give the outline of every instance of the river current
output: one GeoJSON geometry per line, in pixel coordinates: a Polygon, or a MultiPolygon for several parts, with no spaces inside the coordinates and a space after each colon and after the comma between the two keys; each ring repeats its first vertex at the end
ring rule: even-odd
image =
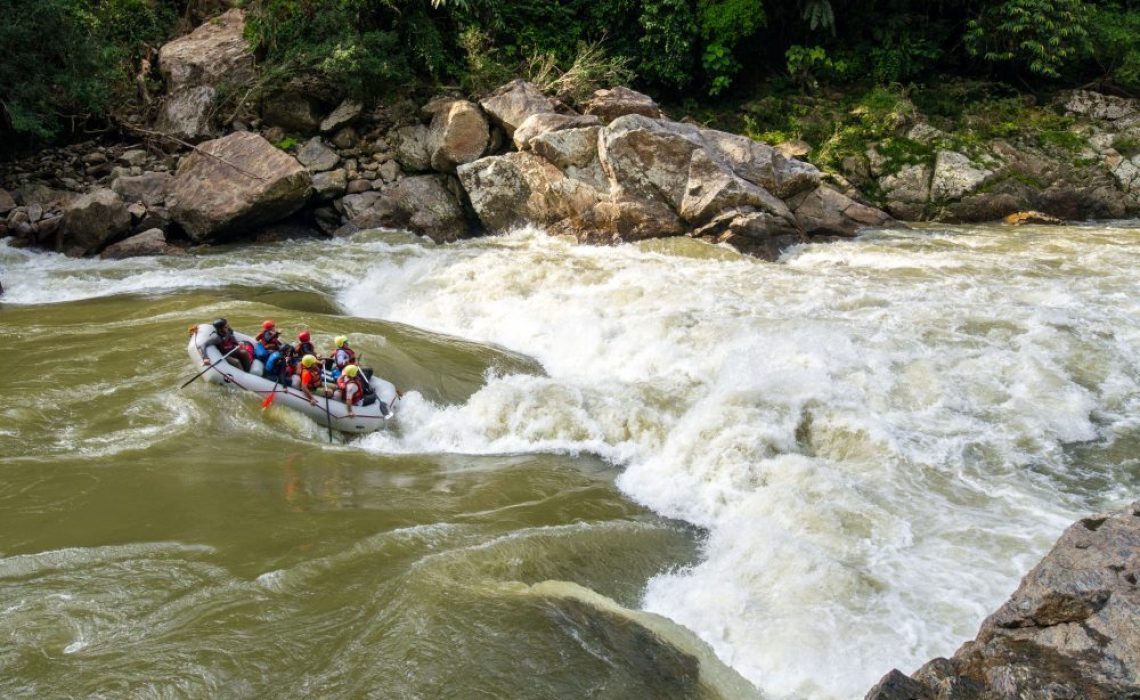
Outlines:
{"type": "Polygon", "coordinates": [[[601,249],[530,231],[439,246],[399,232],[368,231],[347,239],[219,248],[194,256],[118,261],[80,260],[0,246],[0,323],[7,399],[0,408],[0,696],[560,698],[737,697],[857,699],[892,666],[908,672],[968,640],[1073,519],[1133,499],[1140,485],[1140,227],[1125,223],[1066,227],[937,227],[869,232],[852,241],[797,247],[772,264],[683,238],[601,249]],[[187,326],[221,315],[243,331],[272,316],[289,337],[308,327],[322,346],[344,332],[375,371],[409,392],[388,430],[346,440],[287,410],[202,381],[178,388],[196,372],[186,356],[187,326]],[[673,646],[702,660],[700,684],[685,683],[673,646]],[[629,632],[645,625],[668,645],[629,632]]]}

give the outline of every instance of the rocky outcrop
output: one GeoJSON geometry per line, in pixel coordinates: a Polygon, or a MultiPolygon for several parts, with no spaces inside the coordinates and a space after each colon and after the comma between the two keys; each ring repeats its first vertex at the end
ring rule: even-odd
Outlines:
{"type": "Polygon", "coordinates": [[[455,100],[441,104],[435,112],[427,136],[427,148],[429,164],[435,171],[453,173],[457,165],[473,161],[482,156],[489,143],[489,129],[487,120],[482,111],[474,104],[464,100],[455,100]]]}
{"type": "Polygon", "coordinates": [[[356,229],[385,227],[403,229],[428,237],[438,243],[452,242],[469,234],[471,227],[457,196],[448,185],[448,178],[439,175],[408,176],[381,190],[346,196],[343,204],[350,223],[356,229]]]}
{"type": "Polygon", "coordinates": [[[63,213],[58,229],[63,239],[57,248],[72,255],[89,255],[99,251],[108,243],[126,235],[130,231],[131,216],[126,205],[118,194],[108,189],[97,189],[75,200],[63,213]]]}
{"type": "Polygon", "coordinates": [[[515,131],[528,117],[534,114],[557,112],[554,102],[543,94],[539,88],[531,83],[521,80],[516,80],[501,87],[489,96],[480,102],[481,107],[496,123],[504,129],[508,137],[513,135],[515,131]]]}
{"type": "Polygon", "coordinates": [[[963,645],[952,658],[932,660],[909,677],[892,670],[867,696],[867,700],[964,700],[1040,698],[1104,700],[1140,697],[1140,558],[1140,500],[1119,511],[1084,518],[1069,528],[1046,557],[1025,577],[1012,597],[983,623],[976,639],[963,645]]]}
{"type": "Polygon", "coordinates": [[[458,168],[459,177],[481,222],[493,233],[530,223],[589,242],[629,241],[687,233],[710,241],[727,242],[750,253],[773,259],[784,246],[814,236],[851,236],[859,227],[888,224],[891,217],[821,184],[820,172],[813,166],[786,158],[773,148],[744,137],[632,113],[618,117],[606,126],[595,125],[590,118],[537,112],[516,126],[515,141],[524,151],[481,159],[458,168]]]}
{"type": "Polygon", "coordinates": [[[164,233],[161,229],[153,228],[132,236],[109,246],[101,252],[100,257],[106,259],[121,259],[133,257],[165,255],[180,255],[186,253],[182,249],[168,244],[164,233]]]}
{"type": "Polygon", "coordinates": [[[614,88],[597,90],[584,106],[585,114],[598,116],[602,121],[608,123],[620,117],[632,114],[636,114],[655,119],[659,118],[663,115],[657,104],[648,96],[625,87],[618,86],[614,88]]]}
{"type": "Polygon", "coordinates": [[[301,208],[309,198],[311,178],[307,170],[294,158],[274,147],[259,135],[247,132],[236,132],[220,139],[205,142],[183,160],[173,180],[168,195],[168,203],[172,217],[194,242],[219,241],[243,231],[284,218],[301,208]]]}
{"type": "Polygon", "coordinates": [[[167,83],[168,91],[157,126],[161,131],[185,139],[196,140],[216,134],[211,118],[216,106],[219,89],[224,85],[233,86],[243,84],[253,78],[253,58],[244,36],[245,14],[241,9],[233,9],[218,17],[201,25],[190,34],[167,43],[159,51],[159,67],[167,83]]]}

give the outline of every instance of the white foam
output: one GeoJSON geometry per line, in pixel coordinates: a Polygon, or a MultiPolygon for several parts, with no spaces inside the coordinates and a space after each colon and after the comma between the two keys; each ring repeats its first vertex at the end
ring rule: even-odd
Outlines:
{"type": "MultiPolygon", "coordinates": [[[[952,653],[1076,514],[1100,494],[1060,494],[1052,477],[1067,470],[1066,443],[1105,439],[1131,427],[1125,406],[1137,406],[1140,359],[1121,339],[1134,336],[1138,318],[1121,312],[1116,295],[1140,293],[1138,253],[1125,249],[1096,283],[1057,266],[1057,241],[1039,235],[1011,240],[986,229],[947,232],[884,232],[852,244],[800,247],[782,265],[677,256],[637,249],[579,247],[529,231],[414,254],[381,263],[338,297],[346,309],[501,346],[538,358],[549,376],[493,376],[463,405],[436,407],[416,396],[403,405],[400,433],[371,436],[362,444],[379,451],[506,452],[593,452],[625,467],[618,484],[632,497],[665,515],[708,527],[704,561],[691,570],[662,574],[647,586],[645,608],[687,625],[763,691],[775,697],[856,698],[893,665],[909,671],[932,656],[952,653]],[[1083,369],[1090,360],[1102,368],[1099,380],[1083,369]]],[[[1065,255],[1096,257],[1089,249],[1136,234],[1110,230],[1067,241],[1065,255]]]]}

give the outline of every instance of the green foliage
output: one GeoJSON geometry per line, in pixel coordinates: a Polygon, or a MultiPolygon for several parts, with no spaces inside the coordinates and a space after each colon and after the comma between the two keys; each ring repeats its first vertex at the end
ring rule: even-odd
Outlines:
{"type": "Polygon", "coordinates": [[[571,103],[581,103],[599,88],[630,83],[634,76],[628,65],[628,59],[608,55],[600,43],[584,43],[579,44],[573,60],[567,67],[563,68],[553,53],[534,54],[527,62],[526,77],[545,92],[554,94],[561,99],[571,103]]]}
{"type": "Polygon", "coordinates": [[[812,31],[822,30],[829,31],[834,35],[836,30],[834,12],[829,0],[807,0],[803,5],[801,16],[812,31]]]}
{"type": "Polygon", "coordinates": [[[787,73],[798,87],[816,89],[821,81],[827,81],[840,80],[845,77],[849,69],[849,65],[845,60],[832,58],[823,47],[819,46],[806,47],[798,45],[792,45],[785,53],[787,73]]]}
{"type": "Polygon", "coordinates": [[[878,84],[887,84],[911,80],[926,72],[942,54],[937,42],[939,37],[913,30],[914,18],[908,15],[899,15],[875,27],[872,33],[875,41],[867,50],[872,76],[878,84]]]}
{"type": "Polygon", "coordinates": [[[459,44],[463,51],[465,66],[461,79],[464,89],[470,93],[474,94],[488,91],[513,79],[515,71],[511,66],[501,61],[490,36],[482,29],[472,26],[464,30],[459,37],[459,44]]]}
{"type": "Polygon", "coordinates": [[[985,6],[977,17],[969,21],[964,39],[968,52],[973,56],[980,56],[991,63],[1011,63],[1033,74],[1053,78],[1057,78],[1089,50],[1089,5],[1081,0],[1003,0],[985,6]]]}
{"type": "Polygon", "coordinates": [[[273,144],[277,148],[284,151],[287,151],[295,147],[299,142],[295,137],[288,136],[273,144]]]}
{"type": "Polygon", "coordinates": [[[683,88],[691,82],[695,63],[694,48],[698,27],[692,8],[686,0],[646,0],[643,4],[639,22],[643,31],[639,44],[640,54],[636,67],[641,78],[676,88],[683,88]]]}
{"type": "Polygon", "coordinates": [[[701,37],[705,43],[701,61],[709,84],[709,95],[718,95],[726,90],[741,67],[733,52],[738,43],[755,33],[765,23],[765,16],[761,0],[698,0],[698,19],[701,37]]]}
{"type": "Polygon", "coordinates": [[[130,90],[131,65],[138,57],[144,42],[157,42],[164,37],[174,17],[168,6],[141,0],[0,0],[0,98],[0,131],[8,129],[18,134],[45,139],[57,136],[65,127],[75,129],[90,119],[100,117],[115,104],[117,96],[130,90]]]}
{"type": "Polygon", "coordinates": [[[1140,9],[1125,10],[1115,3],[1095,9],[1090,23],[1091,57],[1109,81],[1119,87],[1135,93],[1140,93],[1140,9]]]}
{"type": "Polygon", "coordinates": [[[1131,135],[1123,134],[1118,134],[1114,139],[1112,146],[1114,149],[1126,157],[1131,158],[1140,153],[1140,138],[1131,135]]]}

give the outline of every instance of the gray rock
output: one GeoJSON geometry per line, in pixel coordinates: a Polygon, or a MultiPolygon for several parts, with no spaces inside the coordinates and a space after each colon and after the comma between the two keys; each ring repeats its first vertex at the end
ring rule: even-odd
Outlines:
{"type": "Polygon", "coordinates": [[[341,104],[320,123],[319,128],[322,133],[331,133],[348,124],[354,120],[361,114],[363,107],[360,103],[350,100],[344,100],[341,104]]]}
{"type": "Polygon", "coordinates": [[[261,117],[265,123],[293,132],[302,133],[311,133],[317,130],[322,120],[320,103],[310,95],[295,91],[285,90],[267,96],[262,102],[260,108],[261,117]]]}
{"type": "Polygon", "coordinates": [[[181,163],[169,190],[167,202],[172,216],[195,242],[222,240],[237,233],[284,218],[301,208],[310,196],[311,175],[297,160],[276,148],[254,132],[235,132],[223,138],[203,143],[181,163]]]}
{"type": "Polygon", "coordinates": [[[209,120],[214,109],[218,86],[239,86],[252,79],[254,60],[244,36],[245,14],[241,9],[233,9],[220,16],[202,24],[191,33],[165,44],[159,51],[158,64],[167,84],[169,96],[164,103],[158,123],[159,129],[184,138],[196,139],[210,135],[213,130],[209,120]]]}
{"type": "Polygon", "coordinates": [[[991,698],[1061,698],[1103,700],[1140,697],[1140,549],[1140,500],[1118,511],[1084,518],[1069,528],[1042,561],[1028,573],[1013,596],[983,623],[976,639],[963,645],[951,659],[935,659],[913,676],[934,697],[947,700],[969,700],[991,698]]]}
{"type": "Polygon", "coordinates": [[[169,245],[166,241],[164,232],[157,228],[153,228],[108,246],[99,256],[105,259],[121,259],[133,257],[175,254],[184,254],[181,249],[169,245]]]}
{"type": "Polygon", "coordinates": [[[824,185],[810,192],[798,195],[788,201],[800,228],[807,234],[814,236],[828,236],[851,237],[857,234],[860,229],[866,227],[881,227],[895,224],[894,220],[884,212],[857,202],[828,186],[824,185]]]}
{"type": "Polygon", "coordinates": [[[346,189],[347,195],[358,194],[372,190],[372,183],[366,179],[355,179],[348,182],[346,189]]]}
{"type": "Polygon", "coordinates": [[[959,199],[963,196],[973,192],[993,175],[994,171],[974,166],[965,154],[952,151],[939,151],[936,156],[934,171],[930,185],[930,196],[935,200],[942,201],[959,199]]]}
{"type": "Polygon", "coordinates": [[[172,174],[151,172],[138,176],[117,177],[112,183],[111,188],[127,202],[141,202],[149,206],[160,204],[165,200],[167,191],[173,179],[172,174]]]}
{"type": "Polygon", "coordinates": [[[654,119],[661,118],[661,110],[649,96],[624,87],[619,86],[614,88],[597,90],[586,104],[584,113],[598,116],[602,121],[608,123],[622,116],[633,114],[641,115],[654,119]]]}
{"type": "Polygon", "coordinates": [[[10,193],[4,189],[0,189],[0,215],[6,214],[10,211],[15,208],[16,204],[14,199],[10,193]]]}
{"type": "Polygon", "coordinates": [[[352,149],[356,144],[359,137],[355,129],[351,126],[347,126],[338,130],[331,140],[332,144],[338,148],[344,150],[352,149]]]}
{"type": "Polygon", "coordinates": [[[384,182],[393,182],[403,175],[398,163],[393,160],[387,160],[380,164],[377,171],[379,175],[384,182]]]}
{"type": "Polygon", "coordinates": [[[312,172],[319,172],[331,170],[340,162],[340,158],[334,150],[325,144],[319,136],[314,136],[305,143],[298,151],[296,157],[299,162],[312,172]]]}
{"type": "Polygon", "coordinates": [[[312,179],[312,185],[314,192],[314,196],[317,201],[327,201],[345,194],[347,183],[346,171],[342,168],[330,171],[315,173],[312,179]]]}
{"type": "Polygon", "coordinates": [[[576,115],[572,116],[554,113],[538,113],[530,116],[516,129],[513,138],[517,150],[528,150],[532,140],[542,135],[561,130],[600,126],[601,122],[596,115],[576,115]]]}
{"type": "Polygon", "coordinates": [[[489,130],[486,118],[481,110],[475,104],[462,100],[454,100],[437,110],[432,120],[427,137],[427,143],[431,166],[436,170],[442,172],[454,172],[456,165],[471,162],[482,156],[489,142],[489,130]]]}
{"type": "Polygon", "coordinates": [[[503,128],[508,136],[512,136],[514,132],[529,116],[539,113],[556,113],[554,102],[545,96],[538,87],[531,83],[521,80],[515,80],[497,89],[492,95],[479,102],[481,107],[495,122],[503,128]]]}
{"type": "Polygon", "coordinates": [[[387,140],[395,149],[394,155],[395,159],[406,172],[423,172],[431,169],[431,153],[429,149],[429,129],[421,124],[396,128],[388,134],[387,140]]]}
{"type": "Polygon", "coordinates": [[[368,208],[361,210],[349,219],[352,224],[360,229],[381,227],[405,229],[430,238],[438,243],[454,241],[468,234],[469,229],[463,209],[454,193],[447,187],[445,179],[441,176],[427,175],[407,177],[384,189],[368,208]]]}
{"type": "Polygon", "coordinates": [[[93,191],[81,197],[68,206],[64,212],[59,226],[63,239],[63,250],[73,250],[82,255],[89,255],[102,249],[106,244],[124,236],[130,230],[131,218],[126,205],[120,197],[110,189],[101,188],[93,191]]]}

